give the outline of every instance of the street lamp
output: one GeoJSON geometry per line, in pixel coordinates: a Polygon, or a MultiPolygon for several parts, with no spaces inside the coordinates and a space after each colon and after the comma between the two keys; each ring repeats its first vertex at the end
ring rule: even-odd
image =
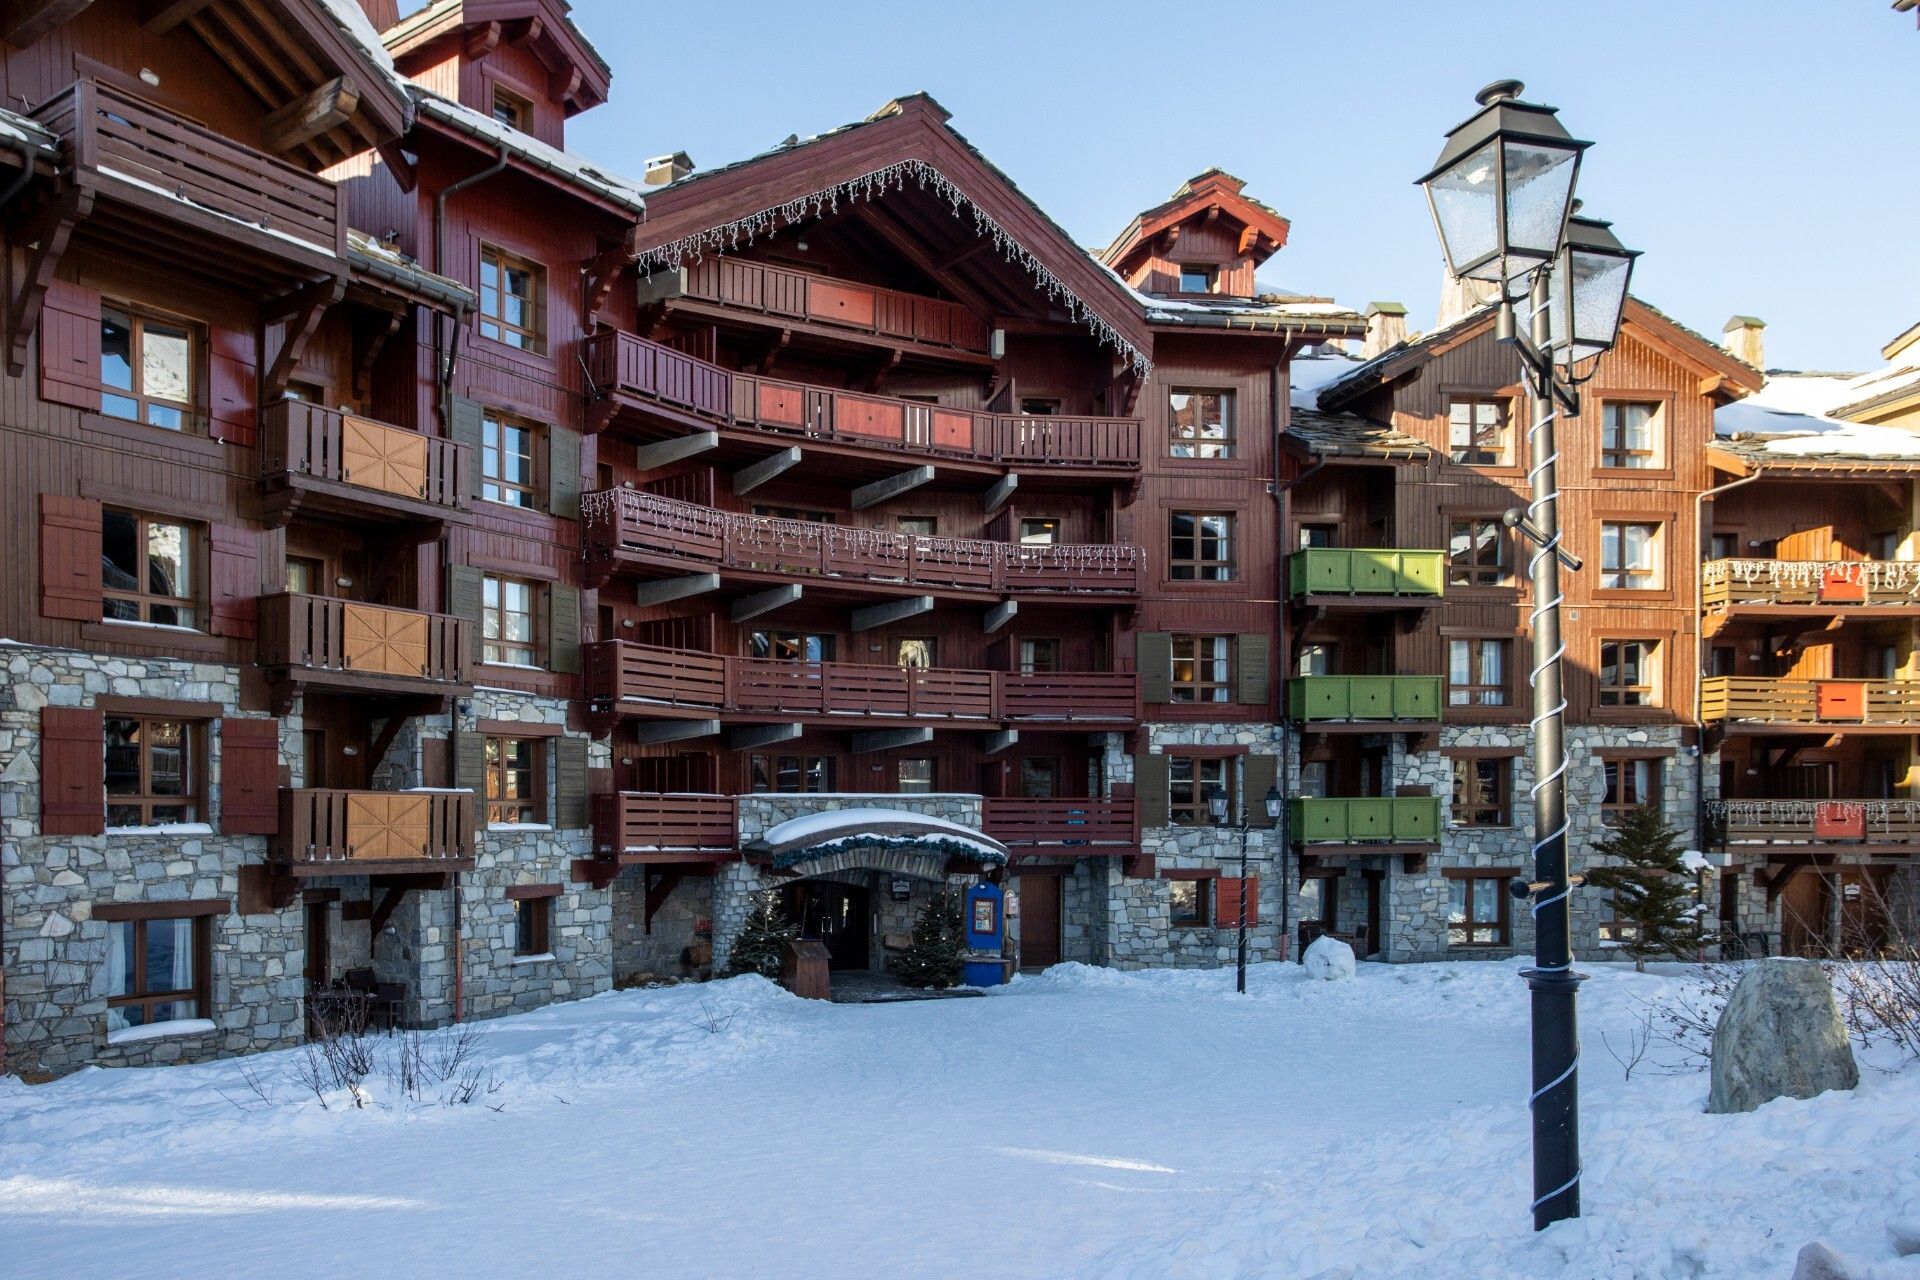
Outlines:
{"type": "Polygon", "coordinates": [[[1617,339],[1635,255],[1622,247],[1605,222],[1575,216],[1574,183],[1586,144],[1570,138],[1552,108],[1518,101],[1524,85],[1508,79],[1488,86],[1475,97],[1482,110],[1451,132],[1433,169],[1422,180],[1450,271],[1456,276],[1499,283],[1497,336],[1519,350],[1527,392],[1530,500],[1525,510],[1508,511],[1504,522],[1535,544],[1529,566],[1533,652],[1534,879],[1513,885],[1516,897],[1531,897],[1535,928],[1535,965],[1522,974],[1531,989],[1534,1170],[1533,1216],[1536,1230],[1579,1213],[1577,990],[1584,977],[1572,970],[1569,895],[1577,879],[1569,876],[1566,841],[1560,568],[1578,571],[1582,563],[1560,546],[1555,429],[1558,412],[1579,413],[1578,389],[1617,339]],[[1527,331],[1521,334],[1515,308],[1525,300],[1527,331]]]}
{"type": "MultiPolygon", "coordinates": [[[[1237,916],[1237,992],[1245,995],[1247,988],[1248,946],[1248,892],[1250,812],[1243,807],[1239,831],[1239,870],[1237,916]]],[[[1209,788],[1207,798],[1209,815],[1216,827],[1225,826],[1228,816],[1228,800],[1225,791],[1218,786],[1209,788]]],[[[1270,823],[1278,818],[1282,798],[1277,786],[1270,786],[1263,798],[1264,810],[1270,823]]],[[[1287,892],[1287,886],[1282,885],[1282,892],[1287,892]]]]}

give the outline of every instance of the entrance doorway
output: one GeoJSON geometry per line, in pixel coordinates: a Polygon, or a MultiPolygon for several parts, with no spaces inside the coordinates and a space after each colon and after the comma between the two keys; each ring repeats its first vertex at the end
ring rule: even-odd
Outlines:
{"type": "Polygon", "coordinates": [[[782,888],[783,907],[789,919],[798,924],[801,938],[822,941],[828,953],[830,970],[867,969],[870,964],[870,899],[867,889],[826,880],[801,880],[782,888]]]}
{"type": "Polygon", "coordinates": [[[1781,950],[1786,956],[1819,957],[1827,954],[1828,925],[1832,902],[1829,877],[1816,869],[1808,869],[1795,874],[1785,885],[1780,896],[1781,914],[1781,950]]]}
{"type": "Polygon", "coordinates": [[[1367,868],[1362,873],[1364,879],[1366,899],[1365,932],[1364,937],[1355,936],[1355,948],[1359,959],[1366,959],[1379,953],[1381,946],[1382,920],[1382,889],[1385,871],[1367,868]]]}
{"type": "Polygon", "coordinates": [[[1019,940],[1019,962],[1022,969],[1039,969],[1058,964],[1061,959],[1061,916],[1062,904],[1061,879],[1058,875],[1026,874],[1018,877],[1020,919],[1019,940]]]}

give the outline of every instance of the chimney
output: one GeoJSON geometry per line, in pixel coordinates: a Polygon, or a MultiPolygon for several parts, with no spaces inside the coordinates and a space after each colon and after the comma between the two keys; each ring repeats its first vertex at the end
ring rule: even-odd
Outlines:
{"type": "Polygon", "coordinates": [[[1758,369],[1765,370],[1764,351],[1764,321],[1756,317],[1744,315],[1735,315],[1729,319],[1723,327],[1723,345],[1730,354],[1758,369]]]}
{"type": "Polygon", "coordinates": [[[644,182],[650,186],[662,186],[689,176],[694,170],[694,162],[686,152],[676,152],[671,154],[652,158],[647,161],[644,173],[644,182]]]}
{"type": "Polygon", "coordinates": [[[360,6],[376,32],[384,32],[399,22],[399,0],[359,0],[360,6]]]}
{"type": "Polygon", "coordinates": [[[1377,301],[1369,304],[1365,312],[1367,327],[1361,354],[1361,359],[1370,359],[1405,341],[1407,334],[1407,309],[1403,304],[1389,301],[1377,301]]]}
{"type": "Polygon", "coordinates": [[[1443,285],[1440,304],[1435,323],[1435,329],[1442,328],[1498,300],[1498,288],[1493,282],[1457,278],[1443,270],[1443,285]]]}

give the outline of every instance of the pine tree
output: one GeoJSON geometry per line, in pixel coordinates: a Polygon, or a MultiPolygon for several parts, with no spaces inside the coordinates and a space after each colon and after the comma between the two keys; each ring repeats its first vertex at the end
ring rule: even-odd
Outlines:
{"type": "Polygon", "coordinates": [[[1697,951],[1707,940],[1694,888],[1683,863],[1679,836],[1667,826],[1658,808],[1651,805],[1629,811],[1609,837],[1597,843],[1594,851],[1622,865],[1591,867],[1586,873],[1586,885],[1612,891],[1614,919],[1627,927],[1619,941],[1621,950],[1634,959],[1637,971],[1644,972],[1647,958],[1665,956],[1682,958],[1697,951]]]}
{"type": "Polygon", "coordinates": [[[755,904],[731,950],[726,976],[756,973],[775,981],[779,981],[788,942],[798,935],[798,927],[788,922],[782,910],[777,890],[769,890],[757,893],[755,904]]]}
{"type": "Polygon", "coordinates": [[[958,895],[944,888],[937,893],[921,911],[915,922],[909,946],[892,963],[892,970],[904,985],[936,989],[956,986],[961,980],[964,961],[963,911],[958,895]]]}

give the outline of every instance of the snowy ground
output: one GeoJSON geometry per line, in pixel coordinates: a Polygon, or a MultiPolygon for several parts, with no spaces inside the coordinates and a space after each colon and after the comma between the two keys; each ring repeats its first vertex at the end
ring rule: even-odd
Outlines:
{"type": "Polygon", "coordinates": [[[322,1105],[292,1081],[297,1052],[193,1068],[86,1072],[45,1087],[0,1080],[0,1273],[20,1277],[568,1276],[881,1277],[1529,1277],[1788,1277],[1801,1244],[1824,1239],[1873,1280],[1920,1277],[1920,1260],[1895,1257],[1887,1226],[1920,1210],[1920,1073],[1868,1052],[1860,1089],[1735,1117],[1704,1116],[1705,1074],[1623,1076],[1598,1041],[1603,1029],[1619,1044],[1637,1003],[1679,981],[1603,965],[1584,990],[1586,1217],[1536,1236],[1527,1222],[1526,1003],[1516,963],[1362,967],[1352,983],[1308,983],[1297,966],[1257,967],[1250,999],[1233,995],[1231,972],[1117,972],[1066,965],[981,999],[864,1007],[798,1001],[759,979],[620,994],[484,1024],[481,1057],[499,1087],[474,1105],[407,1104],[376,1077],[369,1109],[322,1105]]]}

